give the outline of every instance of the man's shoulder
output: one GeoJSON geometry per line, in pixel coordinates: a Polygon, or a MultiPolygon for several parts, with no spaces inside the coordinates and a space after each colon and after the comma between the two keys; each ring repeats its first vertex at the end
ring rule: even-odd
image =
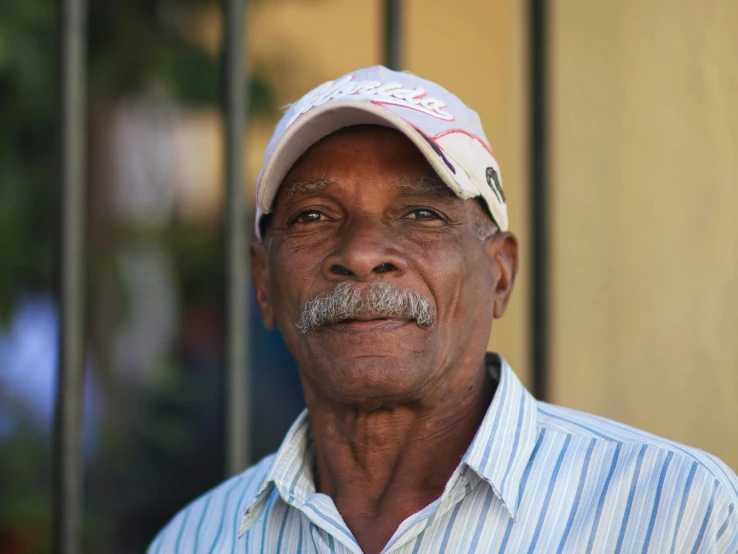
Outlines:
{"type": "Polygon", "coordinates": [[[154,554],[176,552],[188,545],[187,551],[197,552],[199,548],[206,548],[208,542],[213,544],[226,534],[231,534],[235,539],[239,523],[240,508],[251,503],[272,467],[275,454],[266,457],[240,474],[228,479],[190,503],[174,516],[158,534],[149,547],[148,554],[154,554]]]}
{"type": "Polygon", "coordinates": [[[677,461],[691,468],[707,482],[718,485],[732,501],[738,503],[738,477],[724,462],[715,456],[697,448],[688,446],[604,417],[538,401],[537,421],[539,428],[547,431],[562,433],[579,437],[584,441],[598,442],[618,450],[622,455],[636,457],[646,452],[661,455],[648,457],[652,460],[661,460],[655,466],[677,461]]]}

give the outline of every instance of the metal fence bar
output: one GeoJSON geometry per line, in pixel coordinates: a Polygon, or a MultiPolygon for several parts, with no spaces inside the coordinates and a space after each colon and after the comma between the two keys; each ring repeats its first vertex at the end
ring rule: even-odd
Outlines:
{"type": "Polygon", "coordinates": [[[225,32],[224,112],[226,139],[226,233],[227,279],[226,306],[227,314],[226,441],[226,471],[228,475],[234,475],[244,470],[250,458],[250,413],[251,409],[249,360],[251,331],[249,327],[250,277],[249,261],[247,253],[251,228],[247,223],[244,187],[244,131],[246,119],[246,79],[244,45],[246,0],[224,0],[225,32]]]}
{"type": "Polygon", "coordinates": [[[530,145],[529,149],[530,185],[530,241],[532,274],[530,311],[531,337],[530,363],[532,371],[533,391],[536,398],[543,400],[548,398],[549,349],[549,246],[548,187],[548,104],[547,23],[547,0],[529,0],[529,57],[530,145]]]}
{"type": "Polygon", "coordinates": [[[402,60],[401,51],[401,25],[402,23],[401,0],[384,0],[384,43],[383,62],[386,67],[395,70],[401,69],[402,60]]]}
{"type": "Polygon", "coordinates": [[[83,0],[60,0],[58,23],[59,27],[60,127],[59,143],[60,161],[60,183],[62,193],[60,283],[59,295],[60,305],[59,359],[55,414],[53,473],[53,551],[62,554],[75,554],[81,552],[81,525],[83,505],[82,408],[84,377],[84,276],[85,160],[85,5],[83,0]]]}

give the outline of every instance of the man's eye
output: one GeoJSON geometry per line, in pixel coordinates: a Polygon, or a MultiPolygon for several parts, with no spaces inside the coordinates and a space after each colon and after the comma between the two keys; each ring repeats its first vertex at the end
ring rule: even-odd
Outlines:
{"type": "Polygon", "coordinates": [[[439,215],[432,210],[424,208],[419,209],[415,209],[408,213],[407,217],[411,219],[418,220],[432,220],[439,219],[439,215]]]}
{"type": "Polygon", "coordinates": [[[325,216],[321,212],[313,210],[309,210],[298,214],[294,221],[298,223],[310,223],[319,222],[325,219],[325,216]]]}

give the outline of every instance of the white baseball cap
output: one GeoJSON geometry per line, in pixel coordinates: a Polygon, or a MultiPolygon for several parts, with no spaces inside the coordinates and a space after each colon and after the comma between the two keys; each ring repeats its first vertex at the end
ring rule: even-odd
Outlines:
{"type": "Polygon", "coordinates": [[[484,133],[478,114],[466,106],[460,99],[437,84],[405,72],[396,72],[379,65],[354,71],[335,80],[324,83],[311,91],[289,107],[277,126],[265,152],[264,161],[257,183],[256,236],[261,240],[260,223],[262,216],[271,212],[278,189],[290,169],[313,144],[334,132],[353,125],[374,124],[393,128],[401,132],[413,142],[446,185],[461,199],[482,197],[500,231],[508,231],[508,218],[499,167],[484,133]]]}

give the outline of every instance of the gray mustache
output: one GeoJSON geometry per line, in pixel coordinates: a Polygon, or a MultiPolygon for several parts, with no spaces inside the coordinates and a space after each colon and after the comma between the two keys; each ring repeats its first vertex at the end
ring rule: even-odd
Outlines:
{"type": "Polygon", "coordinates": [[[426,327],[433,325],[433,319],[430,301],[422,294],[402,290],[386,282],[380,281],[373,282],[367,289],[349,281],[344,281],[329,292],[319,294],[306,303],[296,325],[301,332],[306,333],[328,324],[333,324],[346,319],[353,319],[360,315],[369,315],[381,318],[404,318],[415,321],[418,325],[426,327]]]}

